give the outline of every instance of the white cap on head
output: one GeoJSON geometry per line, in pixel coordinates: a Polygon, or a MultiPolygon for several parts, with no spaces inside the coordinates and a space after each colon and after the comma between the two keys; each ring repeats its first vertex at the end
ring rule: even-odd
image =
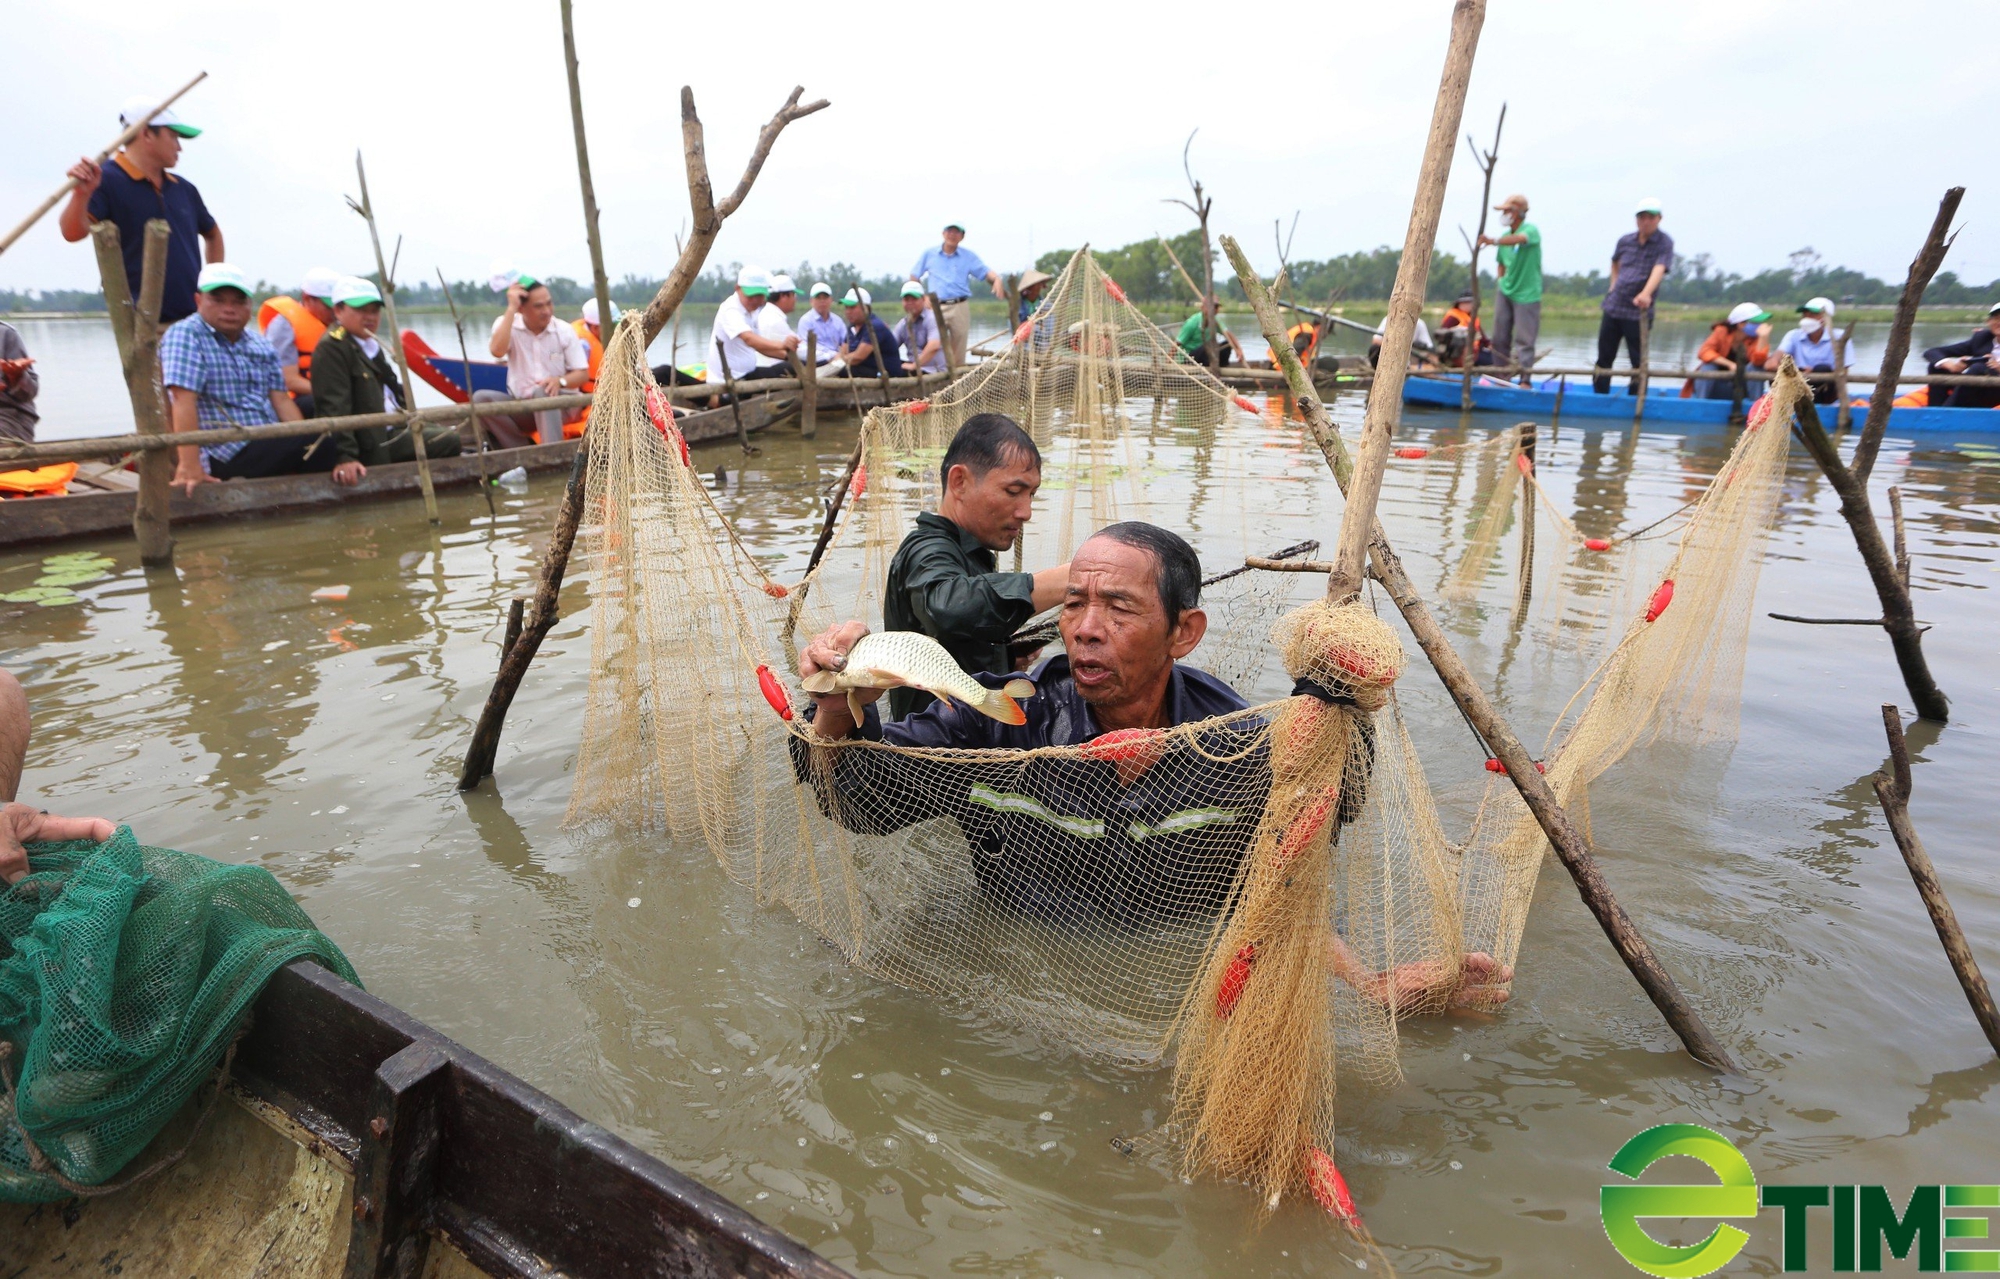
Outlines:
{"type": "Polygon", "coordinates": [[[305,274],[300,288],[303,295],[322,299],[331,299],[335,294],[335,289],[342,275],[329,267],[317,266],[308,270],[305,274]]]}
{"type": "Polygon", "coordinates": [[[1823,297],[1815,297],[1800,305],[1797,309],[1799,313],[1807,315],[1814,315],[1829,319],[1835,315],[1836,307],[1830,299],[1823,297]]]}
{"type": "Polygon", "coordinates": [[[872,297],[868,290],[857,287],[847,291],[841,298],[842,306],[872,306],[872,297]]]}
{"type": "Polygon", "coordinates": [[[1745,302],[1735,306],[1727,315],[1727,324],[1736,325],[1751,321],[1762,321],[1770,318],[1769,313],[1755,303],[1745,302]]]}
{"type": "Polygon", "coordinates": [[[913,297],[924,297],[926,292],[922,283],[915,280],[908,280],[901,287],[901,296],[906,298],[913,297]]]}
{"type": "MultiPolygon", "coordinates": [[[[601,327],[600,316],[597,300],[594,296],[581,303],[581,318],[588,324],[595,327],[601,327]]],[[[615,326],[622,317],[622,312],[616,303],[611,302],[611,321],[615,326]]]]}
{"type": "MultiPolygon", "coordinates": [[[[814,283],[811,287],[809,295],[813,297],[823,296],[832,297],[833,291],[828,283],[824,281],[814,283]]],[[[1996,311],[2000,311],[2000,305],[1996,305],[1996,311]]]]}
{"type": "Polygon", "coordinates": [[[1662,202],[1657,196],[1644,198],[1639,202],[1636,213],[1641,214],[1651,214],[1655,216],[1663,216],[1662,202]]]}
{"type": "MultiPolygon", "coordinates": [[[[154,95],[140,95],[126,99],[120,109],[120,124],[128,127],[135,124],[162,101],[161,97],[154,95]]],[[[184,123],[171,110],[153,111],[148,122],[151,127],[166,127],[185,138],[197,137],[203,130],[184,123]]]]}
{"type": "Polygon", "coordinates": [[[206,293],[222,287],[234,288],[249,297],[252,290],[247,276],[239,269],[227,263],[208,263],[201,267],[197,282],[197,290],[206,293]]]}
{"type": "Polygon", "coordinates": [[[768,294],[771,288],[771,276],[766,270],[752,266],[744,266],[739,271],[737,279],[737,288],[747,294],[768,294]]]}
{"type": "Polygon", "coordinates": [[[337,305],[346,305],[356,307],[379,303],[383,300],[379,290],[371,280],[357,276],[339,277],[329,299],[337,305]]]}
{"type": "Polygon", "coordinates": [[[773,273],[768,281],[771,294],[788,293],[796,293],[797,289],[795,283],[789,275],[784,273],[773,273]]]}

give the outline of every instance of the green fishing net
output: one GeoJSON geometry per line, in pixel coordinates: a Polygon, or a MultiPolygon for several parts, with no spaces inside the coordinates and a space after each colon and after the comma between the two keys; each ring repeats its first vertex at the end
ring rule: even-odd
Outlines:
{"type": "Polygon", "coordinates": [[[0,1201],[31,1203],[69,1198],[62,1181],[93,1187],[115,1178],[213,1074],[246,1023],[250,1006],[279,967],[308,956],[358,985],[352,966],[268,871],[139,844],[129,828],[120,826],[111,841],[29,844],[30,873],[0,895],[0,1073],[13,1087],[0,1086],[0,1201]]]}

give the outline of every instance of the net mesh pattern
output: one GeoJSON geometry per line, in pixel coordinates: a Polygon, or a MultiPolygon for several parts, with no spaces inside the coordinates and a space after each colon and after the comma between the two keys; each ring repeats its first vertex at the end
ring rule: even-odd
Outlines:
{"type": "MultiPolygon", "coordinates": [[[[1264,448],[1256,407],[1183,359],[1084,251],[1074,258],[1005,352],[925,401],[872,410],[863,424],[854,481],[823,561],[799,584],[773,583],[709,500],[628,325],[607,348],[593,421],[579,563],[591,581],[593,666],[568,820],[700,839],[732,878],[788,908],[862,970],[989,1011],[1085,1053],[1141,1064],[1175,1058],[1173,1140],[1189,1170],[1248,1180],[1270,1204],[1295,1191],[1325,1202],[1338,1076],[1384,1083],[1398,1078],[1396,1020],[1443,1003],[1470,944],[1512,960],[1542,853],[1503,800],[1465,846],[1449,844],[1393,691],[1405,657],[1394,632],[1360,604],[1294,606],[1302,574],[1244,573],[1203,604],[1227,622],[1187,659],[1266,699],[1237,715],[1029,751],[916,749],[813,736],[796,676],[802,640],[847,616],[878,624],[889,559],[919,511],[936,508],[941,455],[958,427],[976,412],[1006,412],[1031,433],[1043,453],[1043,494],[1018,556],[1032,567],[1062,562],[1090,532],[1119,519],[1146,519],[1188,534],[1210,563],[1243,562],[1245,530],[1192,528],[1185,495],[1154,482],[1167,471],[1218,487],[1245,524],[1272,503],[1255,479],[1264,448]],[[1275,669],[1317,688],[1283,697],[1275,669]]],[[[1586,711],[1565,741],[1576,778],[1607,767],[1616,750],[1586,711]]],[[[1487,486],[1506,485],[1518,439],[1493,446],[1487,486]]],[[[1609,671],[1592,702],[1644,696],[1624,674],[1609,671]]],[[[1695,661],[1700,635],[1687,627],[1684,642],[1660,661],[1695,661]]],[[[1279,449],[1307,448],[1278,414],[1279,449]]],[[[1656,649],[1636,639],[1627,645],[1643,666],[1656,649]]],[[[1317,529],[1334,518],[1300,512],[1317,529]]]]}

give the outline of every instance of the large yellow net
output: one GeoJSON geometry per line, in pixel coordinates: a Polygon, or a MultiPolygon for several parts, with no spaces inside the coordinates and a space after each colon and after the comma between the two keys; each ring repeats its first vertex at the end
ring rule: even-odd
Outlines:
{"type": "MultiPolygon", "coordinates": [[[[889,560],[918,511],[936,508],[939,462],[954,433],[974,413],[1005,412],[1029,431],[1043,453],[1043,496],[1016,559],[1034,568],[1060,563],[1092,532],[1118,520],[1145,519],[1186,535],[1215,569],[1338,523],[1312,500],[1284,501],[1284,463],[1304,442],[1273,437],[1252,404],[1187,362],[1084,251],[1072,261],[1006,351],[924,402],[873,410],[862,425],[859,466],[824,559],[803,582],[777,584],[716,508],[679,438],[629,325],[608,345],[593,415],[580,565],[591,581],[593,667],[569,818],[697,839],[762,901],[780,902],[860,969],[982,1009],[1084,1053],[1141,1064],[1175,1059],[1174,1142],[1188,1170],[1246,1180],[1269,1204],[1295,1192],[1351,1214],[1332,1158],[1337,1078],[1396,1079],[1398,1019],[1452,999],[1468,948],[1513,960],[1543,845],[1510,797],[1489,797],[1486,818],[1464,845],[1449,843],[1393,694],[1406,660],[1395,631],[1361,603],[1312,603],[1277,616],[1299,574],[1241,573],[1202,602],[1222,622],[1186,661],[1213,697],[1224,673],[1253,704],[1167,729],[1096,735],[1072,723],[1056,745],[1027,750],[903,746],[813,734],[797,676],[804,639],[849,616],[878,626],[889,560]]],[[[1710,552],[1768,520],[1774,489],[1765,452],[1752,448],[1680,556],[1681,612],[1620,645],[1551,765],[1571,801],[1632,742],[1707,704],[1666,672],[1696,668],[1703,689],[1723,687],[1726,613],[1740,605],[1746,569],[1710,552]],[[1643,703],[1639,724],[1597,705],[1643,703]]]]}

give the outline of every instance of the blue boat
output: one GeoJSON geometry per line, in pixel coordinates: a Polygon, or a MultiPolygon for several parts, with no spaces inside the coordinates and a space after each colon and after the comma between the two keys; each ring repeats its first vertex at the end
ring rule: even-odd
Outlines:
{"type": "MultiPolygon", "coordinates": [[[[1551,420],[1559,414],[1566,418],[1607,418],[1631,421],[1636,407],[1635,398],[1622,388],[1604,396],[1594,393],[1589,380],[1544,379],[1532,389],[1477,376],[1472,385],[1473,410],[1507,413],[1522,419],[1551,420]]],[[[1902,432],[2000,433],[2000,410],[1932,407],[1896,407],[1891,410],[1889,429],[1902,432]]],[[[1725,425],[1730,413],[1731,401],[1680,397],[1678,383],[1671,388],[1652,386],[1645,401],[1644,422],[1725,425]]],[[[1454,409],[1460,408],[1462,383],[1460,377],[1410,376],[1403,387],[1405,404],[1454,409]]],[[[1831,427],[1832,406],[1821,406],[1822,419],[1831,427]]],[[[1865,407],[1855,411],[1857,417],[1865,414],[1865,407]]]]}

